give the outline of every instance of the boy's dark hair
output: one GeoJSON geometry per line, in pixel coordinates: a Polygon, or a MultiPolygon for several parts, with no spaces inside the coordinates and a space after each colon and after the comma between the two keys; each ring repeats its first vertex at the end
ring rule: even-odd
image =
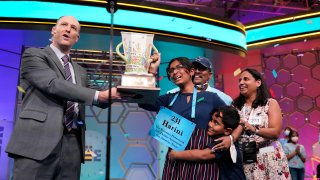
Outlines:
{"type": "Polygon", "coordinates": [[[220,107],[216,109],[213,110],[212,115],[217,112],[218,117],[221,117],[223,125],[224,124],[224,129],[231,128],[233,130],[237,128],[239,124],[240,120],[240,116],[237,110],[237,109],[232,106],[223,106],[225,107],[220,107]]]}

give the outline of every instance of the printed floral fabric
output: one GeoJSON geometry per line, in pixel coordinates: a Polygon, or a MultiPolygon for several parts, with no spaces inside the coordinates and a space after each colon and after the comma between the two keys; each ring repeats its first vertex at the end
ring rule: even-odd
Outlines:
{"type": "MultiPolygon", "coordinates": [[[[257,162],[249,164],[244,164],[244,169],[246,177],[249,180],[257,179],[258,180],[286,180],[291,179],[287,159],[282,147],[279,141],[275,140],[269,140],[264,138],[257,135],[252,135],[248,136],[243,134],[239,139],[240,143],[250,140],[255,140],[259,149],[268,146],[273,146],[275,150],[272,152],[267,152],[263,153],[259,152],[257,154],[257,162]]],[[[253,113],[253,115],[261,117],[260,125],[257,126],[260,128],[268,128],[268,116],[267,111],[268,113],[270,98],[265,106],[260,106],[253,110],[248,106],[244,105],[239,113],[243,119],[248,121],[251,113],[253,113]]]]}

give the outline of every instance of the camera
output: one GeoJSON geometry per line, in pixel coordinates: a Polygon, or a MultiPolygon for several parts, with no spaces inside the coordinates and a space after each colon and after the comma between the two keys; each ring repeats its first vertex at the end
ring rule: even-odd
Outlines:
{"type": "Polygon", "coordinates": [[[249,141],[247,142],[242,142],[242,147],[243,159],[243,163],[248,164],[252,163],[257,162],[257,149],[256,142],[254,141],[249,141]]]}

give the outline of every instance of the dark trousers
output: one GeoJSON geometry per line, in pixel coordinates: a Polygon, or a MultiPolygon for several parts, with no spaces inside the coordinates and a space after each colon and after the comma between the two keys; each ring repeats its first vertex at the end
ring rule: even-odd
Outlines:
{"type": "Polygon", "coordinates": [[[13,180],[80,180],[81,160],[81,149],[78,136],[75,134],[64,134],[62,138],[58,144],[48,157],[43,160],[39,161],[27,158],[20,156],[14,158],[13,180]]]}
{"type": "Polygon", "coordinates": [[[290,172],[292,180],[304,180],[305,169],[303,168],[293,168],[289,167],[290,172]]]}

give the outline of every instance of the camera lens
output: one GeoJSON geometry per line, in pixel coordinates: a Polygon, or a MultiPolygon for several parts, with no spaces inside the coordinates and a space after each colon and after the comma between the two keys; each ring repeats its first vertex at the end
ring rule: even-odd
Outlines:
{"type": "Polygon", "coordinates": [[[245,131],[246,135],[251,136],[252,134],[253,133],[249,130],[247,130],[245,131]]]}

